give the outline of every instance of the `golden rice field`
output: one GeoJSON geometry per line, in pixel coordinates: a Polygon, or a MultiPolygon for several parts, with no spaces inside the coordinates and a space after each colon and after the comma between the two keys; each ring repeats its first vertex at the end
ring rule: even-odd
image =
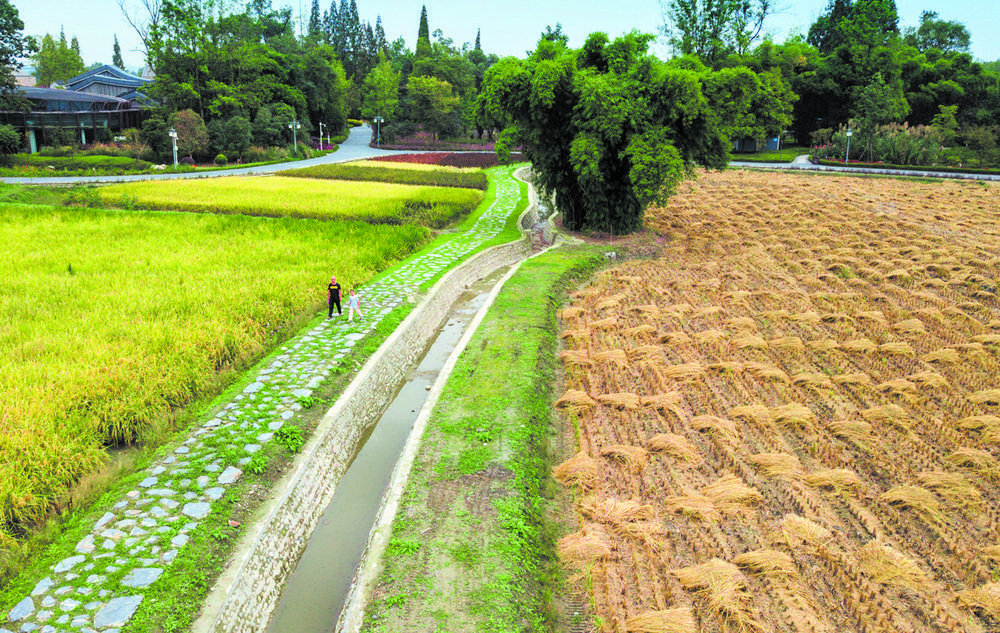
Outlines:
{"type": "Polygon", "coordinates": [[[596,629],[605,632],[978,632],[1000,630],[1000,213],[1000,187],[958,182],[927,183],[730,171],[703,175],[663,208],[647,213],[647,225],[665,236],[665,245],[656,260],[627,262],[598,276],[562,311],[565,382],[558,404],[580,451],[552,471],[573,495],[580,530],[562,537],[558,550],[582,603],[589,592],[596,629]]]}
{"type": "Polygon", "coordinates": [[[362,221],[374,224],[399,224],[412,223],[437,228],[472,211],[482,199],[482,192],[464,188],[402,185],[376,182],[357,182],[276,176],[263,177],[233,177],[133,182],[102,187],[98,190],[106,203],[119,206],[181,211],[238,214],[262,216],[362,221]]]}
{"type": "Polygon", "coordinates": [[[218,391],[228,371],[242,369],[273,346],[276,333],[312,317],[325,300],[327,280],[334,272],[346,287],[364,281],[425,244],[430,233],[422,227],[200,214],[130,212],[4,204],[0,206],[0,347],[0,542],[42,519],[67,487],[104,460],[104,445],[143,439],[144,432],[173,408],[218,391]]]}

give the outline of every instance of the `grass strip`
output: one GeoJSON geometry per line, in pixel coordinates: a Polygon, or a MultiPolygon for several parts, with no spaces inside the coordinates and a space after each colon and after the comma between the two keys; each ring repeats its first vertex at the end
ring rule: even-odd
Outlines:
{"type": "Polygon", "coordinates": [[[556,492],[550,487],[547,437],[550,422],[551,378],[556,366],[556,309],[564,300],[565,289],[594,271],[605,261],[596,248],[570,247],[555,250],[527,261],[502,291],[456,365],[425,434],[403,497],[363,629],[368,632],[411,630],[510,631],[550,631],[548,596],[556,580],[554,549],[555,528],[546,518],[546,508],[556,492]]]}
{"type": "Polygon", "coordinates": [[[427,166],[400,167],[392,163],[362,161],[349,163],[322,165],[278,172],[282,176],[353,181],[382,182],[408,185],[467,188],[485,190],[488,184],[486,174],[482,171],[446,167],[418,168],[427,166]]]}

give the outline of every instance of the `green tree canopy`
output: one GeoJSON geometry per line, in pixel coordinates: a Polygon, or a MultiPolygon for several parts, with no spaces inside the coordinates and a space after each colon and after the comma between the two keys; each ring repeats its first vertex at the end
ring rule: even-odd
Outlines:
{"type": "Polygon", "coordinates": [[[14,72],[21,67],[19,60],[27,53],[33,52],[33,41],[25,37],[22,33],[24,26],[17,9],[7,0],[0,0],[0,110],[28,110],[31,104],[17,93],[17,85],[14,76],[14,72]]]}
{"type": "Polygon", "coordinates": [[[399,89],[401,73],[393,68],[393,64],[385,58],[385,54],[380,54],[380,62],[367,76],[364,83],[363,92],[362,116],[370,119],[380,115],[387,121],[393,120],[399,100],[399,89]]]}
{"type": "Polygon", "coordinates": [[[451,84],[435,77],[423,76],[411,76],[407,83],[408,92],[413,105],[413,110],[417,121],[423,124],[425,130],[429,131],[436,135],[447,126],[449,117],[459,103],[458,97],[454,96],[451,84]]]}
{"type": "Polygon", "coordinates": [[[939,19],[939,14],[935,11],[925,11],[921,14],[919,28],[908,28],[905,37],[905,42],[921,51],[926,51],[933,48],[945,52],[968,52],[971,40],[969,32],[962,23],[939,19]]]}
{"type": "Polygon", "coordinates": [[[61,32],[58,42],[48,33],[43,37],[39,51],[34,55],[35,76],[39,85],[47,86],[55,82],[65,81],[82,73],[85,67],[79,52],[67,44],[64,32],[61,32]]]}
{"type": "Polygon", "coordinates": [[[675,51],[682,55],[695,54],[708,64],[713,64],[729,54],[745,54],[761,36],[765,20],[774,10],[772,0],[660,0],[661,10],[666,19],[663,29],[675,51]]]}
{"type": "Polygon", "coordinates": [[[580,50],[570,50],[561,43],[543,39],[528,60],[505,58],[488,70],[481,97],[501,111],[514,125],[503,136],[515,135],[535,168],[541,188],[553,194],[568,227],[621,234],[641,230],[645,206],[664,202],[696,163],[720,169],[727,163],[727,142],[696,73],[671,68],[647,54],[647,47],[653,36],[632,33],[610,42],[603,33],[592,34],[580,50]]]}

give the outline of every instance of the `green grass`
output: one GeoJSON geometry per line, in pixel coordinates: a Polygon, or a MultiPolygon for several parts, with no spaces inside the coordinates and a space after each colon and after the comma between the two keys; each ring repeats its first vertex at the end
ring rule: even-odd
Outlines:
{"type": "Polygon", "coordinates": [[[0,541],[42,521],[69,485],[104,461],[104,444],[140,441],[157,428],[172,409],[218,391],[234,370],[245,368],[315,315],[325,299],[325,285],[334,264],[342,283],[356,286],[425,244],[428,231],[414,226],[373,226],[362,223],[189,214],[140,213],[1,204],[0,213],[0,343],[0,415],[5,431],[0,436],[0,541]]]}
{"type": "Polygon", "coordinates": [[[562,302],[565,289],[604,263],[597,250],[562,248],[527,261],[500,294],[455,367],[426,432],[397,517],[381,575],[364,624],[364,631],[435,630],[490,631],[550,631],[547,597],[554,581],[554,530],[545,517],[550,490],[546,438],[550,421],[551,381],[557,347],[555,310],[562,302]]]}
{"type": "Polygon", "coordinates": [[[752,153],[732,153],[732,160],[740,162],[791,163],[798,155],[805,155],[810,153],[810,149],[806,147],[790,146],[777,150],[771,151],[771,150],[752,153]]]}
{"type": "Polygon", "coordinates": [[[141,171],[149,168],[152,163],[125,156],[113,156],[87,155],[54,157],[35,154],[16,154],[13,158],[15,166],[35,167],[57,172],[80,170],[95,170],[99,171],[112,170],[126,170],[141,171]]]}
{"type": "Polygon", "coordinates": [[[458,187],[485,190],[487,186],[487,175],[480,169],[463,169],[435,166],[430,169],[401,167],[399,163],[390,163],[361,161],[348,163],[323,165],[279,172],[284,176],[355,181],[374,181],[399,184],[444,187],[458,187]]]}
{"type": "Polygon", "coordinates": [[[100,194],[105,203],[130,207],[134,206],[153,209],[278,217],[353,220],[377,224],[418,224],[434,228],[440,228],[467,214],[479,204],[483,194],[472,190],[447,187],[418,187],[394,184],[365,182],[346,182],[305,178],[271,177],[235,177],[168,181],[146,181],[101,187],[100,194]]]}

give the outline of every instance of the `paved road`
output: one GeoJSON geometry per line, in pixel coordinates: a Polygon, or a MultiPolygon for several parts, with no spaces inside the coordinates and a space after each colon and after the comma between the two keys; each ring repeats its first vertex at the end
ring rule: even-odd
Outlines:
{"type": "Polygon", "coordinates": [[[744,168],[773,169],[832,172],[842,172],[850,174],[871,174],[906,177],[926,177],[950,179],[1000,181],[1000,176],[989,174],[957,173],[907,170],[814,165],[808,161],[808,156],[798,156],[793,163],[764,163],[732,161],[729,167],[744,168]]]}
{"type": "Polygon", "coordinates": [[[171,173],[113,176],[78,177],[0,178],[2,182],[10,184],[47,185],[58,185],[125,182],[145,180],[157,180],[269,174],[288,169],[324,164],[345,162],[382,155],[417,153],[412,151],[380,150],[369,147],[370,135],[370,127],[350,128],[348,138],[336,152],[317,158],[299,161],[224,170],[216,170],[201,172],[171,173]]]}

